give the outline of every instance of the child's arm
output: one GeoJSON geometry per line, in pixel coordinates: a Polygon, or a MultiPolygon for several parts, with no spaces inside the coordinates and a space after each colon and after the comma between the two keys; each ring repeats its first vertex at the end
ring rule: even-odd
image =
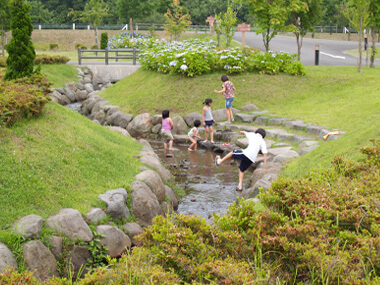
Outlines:
{"type": "Polygon", "coordinates": [[[172,130],[174,126],[172,119],[170,118],[168,118],[168,121],[170,124],[172,130]]]}
{"type": "Polygon", "coordinates": [[[203,125],[205,125],[205,121],[204,118],[206,109],[206,105],[202,110],[202,119],[203,125]]]}
{"type": "Polygon", "coordinates": [[[219,93],[224,93],[226,91],[226,87],[224,86],[223,85],[223,89],[219,91],[218,90],[214,90],[214,92],[219,93]]]}
{"type": "Polygon", "coordinates": [[[245,135],[246,135],[246,132],[244,131],[240,131],[240,134],[245,135]]]}

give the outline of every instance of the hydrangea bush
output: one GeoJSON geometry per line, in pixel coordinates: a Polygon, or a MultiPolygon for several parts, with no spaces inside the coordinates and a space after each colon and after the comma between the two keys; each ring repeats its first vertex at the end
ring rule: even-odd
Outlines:
{"type": "Polygon", "coordinates": [[[300,62],[296,60],[296,55],[291,55],[283,52],[277,53],[270,53],[251,52],[247,53],[238,48],[232,48],[228,50],[216,50],[216,42],[212,41],[206,42],[198,39],[194,39],[178,42],[171,42],[164,40],[155,39],[146,34],[137,34],[132,39],[130,33],[123,33],[117,35],[109,41],[108,48],[128,48],[135,47],[140,49],[139,61],[144,69],[153,70],[164,73],[175,74],[182,74],[190,77],[203,74],[207,72],[222,71],[228,74],[238,74],[246,71],[257,72],[264,74],[276,74],[283,72],[293,75],[305,75],[304,67],[300,62]]]}

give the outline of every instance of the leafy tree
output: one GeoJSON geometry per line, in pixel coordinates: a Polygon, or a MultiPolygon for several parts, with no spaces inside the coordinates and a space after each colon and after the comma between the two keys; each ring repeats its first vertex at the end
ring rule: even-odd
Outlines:
{"type": "Polygon", "coordinates": [[[117,0],[117,8],[120,21],[124,23],[124,24],[129,23],[130,18],[138,18],[149,15],[152,12],[153,8],[153,2],[152,2],[148,0],[117,0]]]}
{"type": "Polygon", "coordinates": [[[302,1],[298,0],[291,0],[288,6],[290,10],[289,18],[290,22],[289,26],[290,30],[296,35],[297,46],[298,60],[300,60],[303,39],[307,32],[313,31],[315,25],[319,20],[321,15],[320,2],[319,0],[306,0],[302,1]]]}
{"type": "Polygon", "coordinates": [[[12,38],[10,42],[6,47],[8,53],[7,64],[7,70],[4,79],[7,80],[20,78],[30,76],[33,72],[35,55],[35,51],[31,39],[33,28],[29,14],[29,9],[24,0],[14,0],[11,5],[11,20],[12,38]]]}
{"type": "Polygon", "coordinates": [[[90,23],[94,28],[95,34],[95,44],[98,48],[99,47],[98,40],[98,27],[101,23],[103,18],[107,13],[108,12],[108,8],[103,1],[104,0],[90,0],[87,4],[86,2],[85,8],[83,12],[71,10],[70,14],[74,14],[76,19],[77,18],[84,22],[90,23]]]}
{"type": "Polygon", "coordinates": [[[10,29],[11,19],[10,4],[8,0],[0,0],[0,26],[1,30],[0,32],[2,51],[2,56],[6,55],[5,54],[5,45],[7,42],[7,34],[6,34],[10,29]]]}
{"type": "Polygon", "coordinates": [[[368,0],[348,0],[344,12],[345,16],[349,19],[350,23],[359,31],[359,53],[358,72],[361,72],[362,60],[362,44],[364,26],[365,27],[369,24],[369,5],[370,4],[368,0]]]}
{"type": "Polygon", "coordinates": [[[226,12],[225,13],[221,13],[216,17],[218,22],[217,27],[221,34],[225,36],[226,40],[226,48],[229,48],[232,39],[234,34],[233,28],[235,25],[237,20],[236,13],[229,5],[226,12]]]}
{"type": "Polygon", "coordinates": [[[372,68],[374,67],[374,63],[376,51],[375,39],[376,29],[377,31],[380,25],[380,1],[376,0],[370,0],[369,7],[369,13],[368,26],[371,30],[371,40],[372,44],[371,49],[370,63],[370,67],[372,68]]]}
{"type": "Polygon", "coordinates": [[[39,0],[35,1],[28,1],[27,3],[29,4],[30,8],[30,12],[31,22],[33,23],[46,24],[50,24],[54,22],[53,19],[53,13],[46,8],[43,3],[39,0]]]}
{"type": "Polygon", "coordinates": [[[173,0],[173,2],[171,6],[167,11],[165,15],[166,20],[166,24],[164,26],[165,29],[169,34],[174,36],[174,40],[179,40],[179,38],[180,34],[186,30],[186,26],[191,24],[191,19],[189,14],[184,14],[183,11],[183,7],[180,6],[179,0],[173,0]]]}
{"type": "Polygon", "coordinates": [[[256,31],[257,34],[261,33],[263,37],[263,41],[265,48],[268,53],[269,50],[269,43],[272,38],[277,34],[279,30],[285,30],[285,22],[288,16],[287,11],[287,6],[285,0],[249,0],[251,12],[255,18],[258,28],[256,31]]]}
{"type": "Polygon", "coordinates": [[[321,0],[321,11],[322,15],[320,24],[323,25],[330,25],[330,21],[336,24],[337,24],[337,17],[335,17],[341,13],[341,12],[339,8],[340,4],[344,2],[344,0],[321,0]]]}

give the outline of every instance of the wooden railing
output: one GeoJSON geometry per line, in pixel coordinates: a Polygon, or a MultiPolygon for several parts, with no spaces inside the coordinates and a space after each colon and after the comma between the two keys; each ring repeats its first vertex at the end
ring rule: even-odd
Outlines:
{"type": "Polygon", "coordinates": [[[105,64],[108,65],[110,61],[115,60],[115,62],[117,62],[122,59],[132,59],[133,65],[136,65],[136,60],[137,60],[139,56],[138,55],[139,49],[134,48],[114,49],[92,49],[90,50],[78,48],[78,64],[81,65],[83,59],[103,59],[105,60],[105,64]],[[85,53],[93,53],[93,55],[89,56],[84,56],[85,53]],[[98,54],[100,53],[101,55],[98,54]]]}

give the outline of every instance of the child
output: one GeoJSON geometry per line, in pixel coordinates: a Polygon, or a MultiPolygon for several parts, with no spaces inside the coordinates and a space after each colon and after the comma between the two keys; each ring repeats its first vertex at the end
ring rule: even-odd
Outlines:
{"type": "Polygon", "coordinates": [[[235,190],[239,191],[243,191],[243,185],[244,171],[247,170],[250,165],[255,162],[257,156],[260,150],[261,150],[264,155],[264,165],[267,161],[267,152],[266,145],[264,140],[266,133],[264,129],[260,128],[254,133],[241,131],[241,134],[245,135],[248,139],[248,147],[243,150],[234,150],[228,154],[227,154],[222,160],[218,154],[215,159],[215,163],[218,167],[222,163],[228,159],[232,158],[241,160],[239,168],[239,183],[235,190]]]}
{"type": "Polygon", "coordinates": [[[225,104],[228,123],[234,122],[234,119],[232,111],[232,103],[234,99],[234,90],[236,90],[232,82],[230,82],[227,76],[228,75],[222,75],[221,80],[223,83],[222,87],[223,89],[219,91],[217,90],[213,90],[217,93],[224,93],[225,100],[225,104]]]}
{"type": "Polygon", "coordinates": [[[195,152],[197,149],[197,142],[196,138],[201,139],[201,137],[199,135],[199,127],[201,124],[200,120],[195,120],[194,123],[194,127],[190,130],[188,134],[189,138],[192,143],[188,149],[190,151],[192,151],[192,147],[194,147],[195,152]]]}
{"type": "Polygon", "coordinates": [[[211,143],[214,143],[213,138],[213,123],[215,122],[212,115],[211,110],[212,99],[207,98],[203,104],[205,104],[205,105],[202,111],[202,120],[203,124],[205,127],[205,144],[208,140],[208,132],[210,132],[211,143]]]}
{"type": "Polygon", "coordinates": [[[171,118],[169,116],[169,110],[163,110],[162,113],[162,121],[161,136],[163,137],[164,141],[164,148],[166,151],[168,142],[169,144],[169,150],[172,150],[173,141],[174,139],[172,134],[171,131],[173,128],[173,122],[171,118]]]}

